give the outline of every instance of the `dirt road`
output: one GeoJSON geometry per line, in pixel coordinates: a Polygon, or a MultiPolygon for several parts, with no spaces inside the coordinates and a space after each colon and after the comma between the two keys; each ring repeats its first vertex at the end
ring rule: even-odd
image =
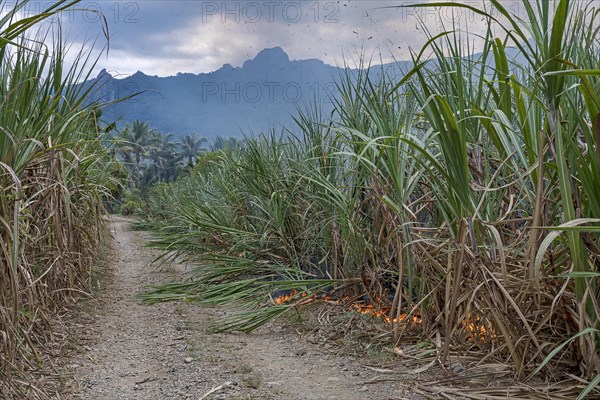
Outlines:
{"type": "Polygon", "coordinates": [[[74,376],[67,398],[100,400],[141,399],[289,399],[307,400],[328,399],[352,400],[357,399],[409,399],[413,397],[396,389],[394,382],[372,383],[368,382],[378,377],[376,372],[365,366],[365,360],[333,354],[332,349],[309,342],[291,330],[276,324],[255,334],[212,334],[207,328],[211,321],[224,315],[224,310],[183,303],[165,303],[152,306],[141,305],[135,296],[147,286],[154,283],[171,281],[183,275],[185,266],[174,266],[167,270],[158,270],[151,263],[156,254],[144,247],[145,234],[131,230],[128,220],[116,218],[112,220],[112,230],[115,238],[116,264],[113,277],[107,280],[109,288],[103,291],[95,309],[89,312],[83,351],[69,361],[68,370],[74,376]]]}

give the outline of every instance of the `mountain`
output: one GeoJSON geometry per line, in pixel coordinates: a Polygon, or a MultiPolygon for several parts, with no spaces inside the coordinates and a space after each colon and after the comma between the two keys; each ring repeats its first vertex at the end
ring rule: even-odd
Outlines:
{"type": "Polygon", "coordinates": [[[103,69],[97,77],[85,84],[96,84],[92,97],[93,101],[107,102],[142,92],[133,98],[106,107],[102,119],[108,122],[120,120],[119,125],[138,119],[149,122],[152,127],[164,132],[172,132],[177,136],[189,133],[197,133],[207,138],[222,136],[240,136],[244,133],[264,131],[272,126],[291,125],[292,121],[290,114],[295,113],[297,107],[302,107],[315,100],[321,103],[325,112],[332,110],[332,103],[329,97],[335,90],[335,80],[341,76],[343,70],[316,59],[300,60],[291,60],[280,47],[262,50],[254,59],[246,60],[241,67],[236,68],[226,64],[214,72],[198,74],[182,73],[169,77],[149,76],[140,71],[124,79],[116,79],[103,69]]]}
{"type": "MultiPolygon", "coordinates": [[[[197,74],[183,73],[168,77],[149,76],[140,71],[124,79],[117,79],[104,70],[94,79],[83,84],[88,85],[95,84],[90,101],[109,102],[140,92],[136,97],[106,106],[102,119],[109,123],[118,121],[119,127],[136,119],[149,122],[152,127],[164,133],[172,132],[176,137],[195,132],[208,139],[218,136],[228,137],[265,131],[272,127],[295,127],[292,118],[298,108],[303,108],[316,101],[321,107],[324,115],[328,115],[333,108],[332,97],[336,92],[336,83],[344,74],[343,68],[334,67],[316,59],[300,60],[291,60],[280,46],[260,51],[254,59],[246,60],[240,68],[226,64],[214,72],[197,74]]],[[[373,67],[377,75],[383,71],[388,75],[398,77],[410,68],[411,62],[400,62],[373,67]]],[[[509,58],[523,64],[522,56],[514,49],[508,49],[509,58]]],[[[476,59],[482,57],[480,53],[470,56],[476,59]]],[[[487,60],[492,66],[493,60],[487,60]]],[[[433,60],[432,67],[437,63],[433,60]]]]}

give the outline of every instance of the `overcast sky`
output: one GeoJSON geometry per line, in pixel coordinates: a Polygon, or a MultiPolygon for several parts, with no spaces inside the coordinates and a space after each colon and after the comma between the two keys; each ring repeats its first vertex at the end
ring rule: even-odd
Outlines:
{"type": "MultiPolygon", "coordinates": [[[[200,1],[169,0],[95,1],[83,0],[77,9],[62,15],[62,26],[75,47],[100,35],[99,43],[103,42],[101,13],[107,21],[110,38],[110,52],[99,61],[98,69],[105,68],[113,75],[127,76],[139,70],[149,75],[169,76],[181,72],[200,73],[214,71],[226,63],[239,66],[265,48],[280,46],[294,59],[318,58],[332,65],[343,65],[345,60],[356,60],[359,54],[385,61],[409,59],[409,48],[418,49],[427,40],[418,22],[419,18],[434,32],[452,28],[452,23],[459,23],[476,33],[481,33],[484,25],[481,17],[467,10],[446,9],[388,8],[392,6],[412,4],[414,1],[355,0],[311,1],[200,1]]],[[[519,1],[504,0],[506,7],[520,14],[519,1]]],[[[481,8],[486,7],[486,0],[460,1],[481,8]]],[[[43,7],[43,2],[32,2],[31,7],[43,7]]]]}

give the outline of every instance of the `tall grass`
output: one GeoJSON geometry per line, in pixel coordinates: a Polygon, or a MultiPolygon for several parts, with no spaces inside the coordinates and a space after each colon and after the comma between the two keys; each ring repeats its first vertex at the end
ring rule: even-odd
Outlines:
{"type": "Polygon", "coordinates": [[[468,8],[489,22],[480,57],[465,53],[475,36],[458,30],[430,36],[425,48],[414,54],[414,67],[398,82],[374,70],[348,71],[338,84],[335,118],[326,118],[313,108],[295,118],[304,135],[265,135],[248,140],[246,148],[221,152],[187,178],[156,190],[147,223],[155,230],[153,245],[196,262],[195,281],[160,287],[144,296],[147,301],[182,299],[241,304],[252,309],[224,328],[250,330],[290,309],[306,306],[312,294],[338,290],[389,312],[389,337],[394,343],[411,336],[426,337],[438,344],[438,358],[451,363],[457,355],[474,355],[510,366],[517,381],[543,376],[548,382],[578,376],[574,390],[596,394],[600,367],[599,241],[600,133],[598,10],[586,2],[524,0],[525,21],[510,14],[499,1],[491,0],[492,12],[453,3],[426,3],[431,6],[468,8]],[[297,297],[284,308],[273,303],[280,281],[290,290],[296,279],[297,297]],[[392,321],[405,314],[417,315],[422,323],[415,327],[392,321]]]}
{"type": "Polygon", "coordinates": [[[102,144],[103,137],[98,128],[96,107],[85,103],[88,89],[75,84],[88,78],[94,61],[86,51],[76,54],[70,68],[65,67],[65,45],[60,32],[38,27],[39,23],[77,2],[58,1],[37,16],[19,18],[21,8],[26,6],[27,1],[21,1],[2,11],[5,15],[0,21],[0,286],[0,390],[3,398],[45,398],[48,388],[37,385],[35,376],[48,372],[48,364],[44,363],[48,340],[52,335],[52,322],[60,305],[80,295],[90,286],[91,268],[97,258],[103,230],[103,200],[108,194],[112,179],[110,173],[113,166],[102,144]]]}

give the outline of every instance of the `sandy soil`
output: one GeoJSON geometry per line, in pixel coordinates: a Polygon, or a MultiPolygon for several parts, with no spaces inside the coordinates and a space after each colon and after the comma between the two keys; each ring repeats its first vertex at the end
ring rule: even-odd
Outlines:
{"type": "Polygon", "coordinates": [[[276,323],[254,334],[213,334],[206,329],[210,323],[226,314],[225,310],[181,303],[164,303],[152,306],[141,305],[135,296],[147,286],[155,283],[172,281],[183,275],[184,266],[175,266],[167,270],[154,268],[151,261],[157,254],[143,246],[146,237],[144,233],[132,231],[127,220],[115,217],[112,222],[116,253],[114,275],[106,278],[108,287],[85,313],[88,317],[81,319],[85,333],[79,342],[82,351],[70,359],[65,374],[72,376],[65,398],[72,399],[272,399],[295,399],[309,400],[326,399],[355,400],[418,399],[396,382],[378,382],[378,372],[368,368],[369,361],[347,355],[336,355],[330,345],[311,344],[303,335],[297,334],[291,327],[276,323]]]}

